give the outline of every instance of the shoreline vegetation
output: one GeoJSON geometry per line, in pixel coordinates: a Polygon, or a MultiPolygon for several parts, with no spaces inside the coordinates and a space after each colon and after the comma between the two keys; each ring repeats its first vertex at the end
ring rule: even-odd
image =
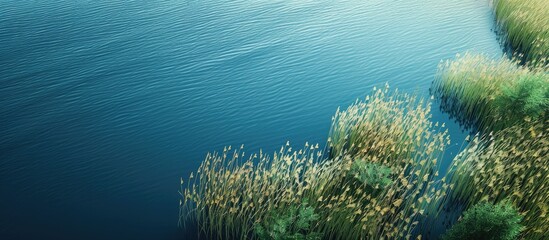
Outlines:
{"type": "Polygon", "coordinates": [[[524,227],[519,239],[546,239],[549,234],[549,203],[547,199],[549,195],[549,139],[547,135],[549,131],[549,121],[537,121],[535,122],[524,122],[494,133],[470,138],[468,146],[455,157],[446,177],[449,185],[454,187],[441,202],[439,206],[440,209],[451,209],[459,206],[469,209],[477,204],[485,202],[496,204],[507,202],[517,208],[523,218],[521,223],[524,227]]]}
{"type": "MultiPolygon", "coordinates": [[[[199,236],[211,239],[419,239],[430,234],[434,222],[444,212],[460,209],[466,212],[484,211],[487,218],[477,219],[488,229],[498,228],[494,236],[518,236],[522,239],[541,239],[549,233],[549,206],[545,198],[549,195],[549,143],[547,136],[549,122],[529,120],[493,133],[468,137],[466,147],[453,160],[447,175],[439,177],[439,167],[445,148],[450,142],[444,123],[433,123],[430,119],[431,102],[392,90],[386,85],[342,111],[338,110],[334,116],[326,149],[320,149],[319,145],[306,143],[303,148],[295,149],[288,143],[272,155],[261,152],[247,156],[243,153],[244,145],[237,149],[225,148],[222,153],[209,154],[196,172],[186,182],[182,181],[180,223],[196,226],[199,236]],[[503,228],[489,224],[507,216],[513,220],[503,228]]],[[[451,236],[483,236],[486,232],[464,233],[459,220],[453,227],[448,224],[449,234],[444,235],[444,239],[456,239],[451,236]]]]}
{"type": "Polygon", "coordinates": [[[423,99],[391,89],[387,84],[345,109],[336,111],[325,147],[307,143],[303,147],[295,149],[288,143],[272,154],[261,152],[245,156],[244,146],[234,149],[229,146],[221,152],[209,153],[196,171],[185,181],[181,179],[179,224],[185,229],[207,239],[430,239],[439,237],[445,240],[462,239],[546,239],[549,234],[549,134],[549,75],[547,71],[549,52],[549,4],[544,0],[493,0],[492,5],[498,27],[506,45],[516,52],[511,58],[491,59],[485,55],[468,53],[457,55],[455,59],[441,62],[431,89],[432,99],[423,99]],[[435,97],[441,108],[471,133],[466,139],[460,153],[451,161],[448,171],[440,173],[440,163],[450,140],[445,124],[431,121],[431,105],[435,97]],[[445,233],[434,237],[432,232],[440,232],[436,223],[443,221],[445,233]]]}
{"type": "Polygon", "coordinates": [[[530,69],[504,57],[495,61],[482,54],[465,53],[464,55],[457,54],[455,60],[448,60],[440,63],[431,91],[440,101],[442,110],[448,113],[467,128],[487,132],[500,130],[512,126],[525,120],[532,121],[548,119],[547,109],[549,108],[549,73],[539,69],[530,69]]]}
{"type": "Polygon", "coordinates": [[[384,89],[375,89],[373,94],[362,100],[358,100],[345,111],[337,111],[333,119],[328,153],[320,149],[318,144],[312,145],[306,144],[302,149],[292,149],[289,143],[271,156],[261,153],[246,157],[241,154],[243,147],[237,150],[226,149],[221,153],[208,154],[195,175],[191,175],[187,187],[182,188],[181,222],[192,221],[198,228],[202,237],[231,239],[254,238],[267,235],[271,239],[318,239],[411,238],[416,230],[428,227],[420,221],[425,215],[430,204],[443,196],[448,186],[442,183],[440,190],[434,187],[441,182],[435,180],[438,175],[438,167],[449,137],[443,125],[430,122],[430,103],[412,96],[391,91],[387,85],[384,89]],[[368,137],[368,144],[361,144],[364,137],[368,137]]]}
{"type": "Polygon", "coordinates": [[[545,68],[549,67],[549,5],[546,0],[493,0],[492,5],[498,30],[503,36],[502,41],[503,45],[509,47],[510,52],[514,54],[514,56],[530,66],[545,68]]]}

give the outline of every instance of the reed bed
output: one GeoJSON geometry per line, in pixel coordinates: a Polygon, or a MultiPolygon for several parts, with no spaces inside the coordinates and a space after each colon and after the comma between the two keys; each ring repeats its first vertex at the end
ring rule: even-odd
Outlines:
{"type": "Polygon", "coordinates": [[[465,126],[473,129],[488,132],[502,129],[524,121],[526,119],[534,120],[539,119],[547,119],[549,107],[549,74],[542,70],[529,69],[518,65],[513,61],[503,58],[496,60],[491,59],[484,55],[478,55],[467,53],[462,56],[458,54],[455,60],[441,62],[431,90],[441,101],[441,108],[449,113],[465,126]]]}
{"type": "MultiPolygon", "coordinates": [[[[367,213],[359,219],[367,224],[348,229],[342,229],[338,231],[362,233],[345,239],[371,238],[376,239],[384,237],[390,239],[412,237],[411,231],[413,227],[421,233],[426,227],[420,219],[424,217],[427,207],[445,194],[441,189],[445,189],[449,186],[433,180],[438,176],[439,163],[446,145],[450,143],[444,124],[430,122],[430,110],[431,104],[427,101],[391,90],[387,84],[381,89],[374,88],[374,92],[363,100],[358,100],[344,111],[337,110],[333,118],[328,144],[331,157],[337,159],[336,163],[342,164],[340,172],[343,179],[333,178],[334,185],[336,189],[349,183],[344,180],[353,174],[353,166],[359,161],[389,167],[393,173],[390,179],[391,183],[380,196],[374,198],[370,195],[356,196],[352,199],[364,199],[357,202],[362,202],[359,213],[367,213]],[[367,215],[378,216],[373,219],[367,215]],[[442,187],[436,190],[435,185],[442,187]]],[[[362,189],[353,189],[352,185],[345,188],[351,194],[363,194],[362,189]]],[[[333,223],[330,227],[334,229],[341,228],[339,224],[343,219],[333,223]]],[[[337,191],[335,190],[328,190],[329,194],[337,191]]]]}
{"type": "Polygon", "coordinates": [[[549,139],[547,135],[549,131],[549,121],[528,122],[499,131],[491,135],[474,137],[468,147],[455,158],[448,177],[448,181],[451,190],[444,200],[446,207],[461,206],[468,208],[480,202],[488,202],[494,204],[507,199],[513,203],[524,216],[523,223],[526,227],[520,236],[523,239],[546,239],[549,234],[549,203],[548,199],[549,193],[549,139]]]}
{"type": "Polygon", "coordinates": [[[321,151],[318,146],[305,144],[304,148],[293,150],[288,143],[272,156],[261,153],[245,157],[241,149],[235,150],[227,148],[221,153],[209,154],[185,187],[183,182],[181,192],[182,197],[180,217],[182,224],[193,223],[197,225],[201,236],[220,239],[251,239],[268,236],[273,239],[280,238],[283,233],[291,238],[314,239],[411,239],[428,227],[421,220],[427,212],[427,208],[444,197],[449,186],[434,179],[438,174],[438,162],[448,141],[447,131],[442,131],[443,126],[429,121],[430,104],[411,96],[390,91],[387,85],[384,89],[377,89],[363,101],[357,101],[345,111],[338,111],[334,117],[329,142],[330,154],[321,151]],[[377,182],[376,177],[388,178],[377,182]],[[269,227],[274,221],[275,227],[269,227]],[[381,134],[374,134],[376,129],[381,134]],[[376,112],[384,113],[383,117],[376,112]]]}
{"type": "Polygon", "coordinates": [[[237,150],[232,150],[229,146],[221,153],[208,154],[196,172],[190,175],[188,184],[181,190],[182,197],[180,217],[182,224],[193,222],[198,226],[200,236],[210,239],[245,239],[253,236],[254,225],[258,223],[272,211],[278,209],[301,204],[301,200],[308,197],[312,199],[312,189],[321,188],[329,179],[317,178],[327,171],[332,171],[325,165],[320,165],[316,162],[322,155],[318,149],[318,145],[312,146],[306,144],[304,148],[294,151],[288,144],[282,148],[271,157],[261,152],[247,157],[243,154],[243,147],[237,150]]]}
{"type": "Polygon", "coordinates": [[[548,67],[549,53],[549,5],[546,0],[493,0],[493,7],[498,27],[505,35],[505,44],[511,47],[512,50],[521,54],[518,57],[530,63],[530,65],[548,67]]]}
{"type": "Polygon", "coordinates": [[[371,96],[367,96],[362,102],[358,100],[344,111],[337,110],[333,120],[328,141],[331,151],[330,156],[350,155],[356,158],[363,158],[370,162],[379,163],[390,167],[400,172],[405,164],[418,159],[433,167],[443,153],[444,147],[450,140],[446,130],[444,124],[430,122],[431,112],[431,102],[406,94],[400,94],[397,89],[391,93],[388,84],[383,89],[374,88],[374,92],[371,96]]]}

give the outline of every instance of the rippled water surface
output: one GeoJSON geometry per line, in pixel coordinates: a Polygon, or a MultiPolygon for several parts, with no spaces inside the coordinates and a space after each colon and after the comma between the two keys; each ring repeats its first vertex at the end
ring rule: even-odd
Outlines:
{"type": "MultiPolygon", "coordinates": [[[[1,239],[186,239],[177,230],[179,178],[195,170],[208,151],[221,150],[223,146],[245,144],[248,151],[272,151],[289,140],[299,146],[306,141],[323,143],[326,139],[331,117],[338,106],[345,106],[368,93],[373,86],[388,82],[392,87],[426,96],[438,62],[467,50],[501,56],[501,51],[492,30],[492,17],[486,0],[466,0],[256,1],[191,0],[184,1],[0,1],[0,196],[1,239]]],[[[454,142],[460,142],[463,135],[455,124],[449,124],[454,142]]],[[[444,122],[448,118],[435,109],[433,119],[444,122]]],[[[448,152],[455,152],[458,147],[453,145],[448,152]]]]}

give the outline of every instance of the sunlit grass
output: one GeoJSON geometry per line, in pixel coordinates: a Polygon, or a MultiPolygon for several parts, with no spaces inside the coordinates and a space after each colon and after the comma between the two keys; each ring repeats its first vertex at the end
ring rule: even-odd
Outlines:
{"type": "MultiPolygon", "coordinates": [[[[354,220],[363,224],[349,224],[342,228],[341,223],[348,221],[348,210],[338,204],[332,204],[338,210],[330,212],[334,219],[325,232],[338,234],[328,236],[334,238],[354,239],[365,238],[379,238],[384,237],[388,239],[411,237],[413,228],[425,228],[419,220],[425,212],[425,208],[432,202],[444,195],[444,191],[433,188],[436,183],[433,179],[438,175],[438,166],[449,138],[443,124],[430,122],[430,102],[412,96],[391,91],[387,85],[380,89],[374,88],[374,93],[363,100],[358,100],[344,111],[337,111],[333,119],[329,142],[330,156],[335,159],[342,169],[338,171],[343,177],[336,176],[332,178],[334,189],[326,192],[329,196],[340,191],[342,185],[344,193],[352,195],[352,206],[358,206],[354,220]],[[375,170],[380,178],[390,178],[377,181],[377,187],[384,189],[378,197],[376,191],[364,192],[371,187],[357,189],[345,179],[362,179],[356,169],[357,162],[361,165],[370,163],[369,168],[364,166],[364,171],[373,171],[372,164],[376,164],[375,170]]],[[[442,188],[446,189],[448,185],[442,184],[442,188]]]]}
{"type": "Polygon", "coordinates": [[[506,36],[505,38],[514,51],[524,55],[523,58],[532,65],[543,66],[547,66],[549,57],[549,3],[545,0],[493,0],[493,6],[498,26],[503,31],[506,36]]]}
{"type": "Polygon", "coordinates": [[[437,75],[432,87],[433,93],[441,99],[441,107],[466,126],[486,132],[502,129],[524,121],[526,119],[546,119],[549,114],[549,74],[541,70],[532,70],[518,65],[514,62],[505,58],[494,60],[482,55],[466,53],[463,57],[459,55],[454,59],[440,63],[437,75]]]}
{"type": "Polygon", "coordinates": [[[303,198],[314,199],[314,190],[327,184],[327,179],[318,178],[330,170],[328,166],[316,163],[321,154],[317,146],[306,146],[302,149],[294,150],[287,144],[272,156],[261,153],[245,156],[242,148],[233,151],[230,146],[221,153],[208,154],[195,174],[190,177],[188,185],[181,192],[183,197],[181,217],[182,223],[190,221],[197,224],[201,235],[211,238],[245,239],[253,235],[254,225],[261,221],[273,210],[291,206],[299,206],[303,198]]]}
{"type": "Polygon", "coordinates": [[[387,85],[384,89],[374,89],[374,93],[361,101],[358,100],[344,111],[338,110],[333,118],[329,141],[329,145],[331,149],[331,156],[348,155],[375,163],[379,163],[390,167],[400,173],[402,166],[413,160],[419,159],[431,164],[437,165],[437,159],[440,158],[445,145],[450,141],[447,132],[440,131],[445,124],[434,123],[430,120],[431,102],[410,95],[398,93],[398,89],[391,93],[387,85]]]}
{"type": "Polygon", "coordinates": [[[524,216],[523,223],[526,227],[520,239],[545,239],[549,234],[549,140],[547,134],[549,130],[549,122],[536,121],[538,122],[527,122],[514,126],[484,137],[474,137],[468,147],[455,158],[448,177],[448,181],[451,190],[444,201],[448,206],[459,205],[468,208],[479,202],[485,202],[497,203],[508,198],[524,216]]]}
{"type": "Polygon", "coordinates": [[[210,238],[246,239],[269,235],[269,231],[277,236],[281,234],[280,228],[296,232],[283,232],[288,236],[313,236],[328,239],[410,239],[416,229],[419,233],[425,227],[421,221],[428,205],[445,196],[448,185],[433,181],[438,174],[438,164],[448,140],[447,132],[443,130],[443,126],[430,121],[430,104],[411,96],[389,91],[388,85],[384,89],[377,89],[364,100],[356,102],[345,111],[337,111],[333,121],[330,140],[331,154],[324,154],[317,145],[306,144],[302,149],[292,149],[288,143],[271,156],[261,153],[246,157],[242,149],[232,150],[228,147],[221,153],[209,154],[187,183],[182,183],[181,193],[182,197],[180,218],[182,224],[192,223],[198,226],[201,235],[210,238]],[[307,212],[306,227],[296,227],[300,218],[291,217],[300,209],[307,212]],[[378,182],[371,176],[383,178],[378,182]],[[288,212],[283,209],[295,209],[288,212]]]}

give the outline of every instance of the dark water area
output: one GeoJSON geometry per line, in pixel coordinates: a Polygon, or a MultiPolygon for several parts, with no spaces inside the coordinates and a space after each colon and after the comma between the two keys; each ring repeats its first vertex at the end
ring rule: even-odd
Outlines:
{"type": "MultiPolygon", "coordinates": [[[[0,239],[189,239],[178,230],[179,179],[193,172],[209,151],[222,150],[225,145],[245,145],[248,152],[262,150],[272,152],[288,141],[299,147],[307,141],[325,143],[331,118],[338,106],[344,107],[370,93],[373,86],[383,86],[386,81],[393,88],[427,97],[439,61],[468,50],[499,57],[502,53],[493,30],[493,18],[486,0],[446,0],[282,1],[191,1],[0,1],[0,239]]],[[[453,142],[447,156],[455,154],[465,135],[435,105],[432,120],[447,122],[453,142]]]]}

